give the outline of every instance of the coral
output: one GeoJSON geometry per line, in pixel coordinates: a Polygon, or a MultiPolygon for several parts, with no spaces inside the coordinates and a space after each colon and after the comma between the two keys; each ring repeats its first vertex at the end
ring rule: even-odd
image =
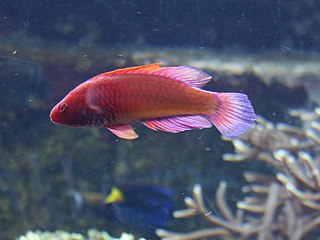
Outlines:
{"type": "MultiPolygon", "coordinates": [[[[59,230],[58,230],[54,232],[46,232],[48,231],[43,232],[38,230],[39,231],[29,231],[24,235],[17,238],[17,240],[57,240],[55,239],[64,240],[134,240],[135,238],[132,234],[124,233],[121,234],[120,238],[116,238],[111,236],[106,232],[102,231],[101,232],[94,229],[90,229],[89,231],[88,229],[87,235],[85,235],[78,233],[71,233],[59,230]]],[[[145,240],[144,238],[140,238],[139,240],[145,240]]]]}
{"type": "Polygon", "coordinates": [[[267,239],[285,239],[296,240],[303,239],[315,232],[320,224],[320,151],[320,107],[311,112],[304,110],[291,110],[289,114],[297,118],[303,123],[301,127],[280,123],[276,125],[259,117],[256,127],[236,139],[232,140],[235,150],[235,154],[224,154],[223,158],[227,161],[241,162],[251,159],[262,162],[273,169],[272,173],[260,172],[244,172],[244,178],[248,184],[242,188],[242,192],[247,195],[243,201],[238,201],[236,205],[236,211],[234,215],[227,203],[225,195],[227,186],[225,181],[221,182],[216,193],[216,206],[218,213],[212,211],[207,208],[203,199],[201,185],[195,185],[192,198],[185,198],[186,209],[173,212],[176,218],[185,218],[200,215],[215,227],[184,233],[171,232],[161,229],[157,230],[158,236],[166,240],[193,239],[201,239],[207,237],[219,237],[223,239],[267,239]]]}

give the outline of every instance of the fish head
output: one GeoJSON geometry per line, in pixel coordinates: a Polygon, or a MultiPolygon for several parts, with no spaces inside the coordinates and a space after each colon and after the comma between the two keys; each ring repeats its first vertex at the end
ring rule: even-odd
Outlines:
{"type": "Polygon", "coordinates": [[[85,98],[84,96],[85,92],[81,89],[76,88],[68,94],[51,110],[50,115],[50,119],[53,123],[65,126],[72,127],[84,127],[88,125],[87,116],[87,108],[85,102],[85,98]]]}

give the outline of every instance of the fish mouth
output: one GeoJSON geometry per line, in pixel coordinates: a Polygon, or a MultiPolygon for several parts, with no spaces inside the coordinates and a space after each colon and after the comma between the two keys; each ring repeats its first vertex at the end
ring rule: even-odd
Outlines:
{"type": "Polygon", "coordinates": [[[50,115],[49,117],[51,122],[55,124],[60,125],[67,126],[67,125],[60,123],[55,117],[50,115]]]}
{"type": "Polygon", "coordinates": [[[51,116],[49,117],[51,122],[56,123],[52,118],[51,116]]]}
{"type": "Polygon", "coordinates": [[[49,115],[50,121],[54,123],[58,123],[57,122],[54,116],[54,109],[52,109],[49,115]]]}

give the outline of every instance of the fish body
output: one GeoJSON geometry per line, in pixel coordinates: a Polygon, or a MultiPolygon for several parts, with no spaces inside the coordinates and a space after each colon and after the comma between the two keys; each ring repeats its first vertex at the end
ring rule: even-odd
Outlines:
{"type": "Polygon", "coordinates": [[[144,235],[150,235],[154,236],[154,231],[159,228],[166,228],[173,218],[173,195],[171,191],[165,187],[152,185],[129,185],[127,186],[113,187],[110,192],[110,193],[105,196],[95,193],[82,193],[81,195],[84,203],[88,206],[92,206],[97,215],[104,217],[108,221],[125,226],[130,231],[137,231],[144,235]]]}
{"type": "Polygon", "coordinates": [[[110,194],[105,199],[104,203],[105,213],[109,212],[110,220],[112,217],[128,227],[132,227],[134,230],[143,231],[147,231],[151,230],[152,232],[156,229],[165,227],[173,217],[172,213],[173,211],[173,197],[171,191],[163,187],[150,185],[140,185],[136,186],[129,186],[121,188],[113,188],[110,194]],[[119,199],[119,192],[121,193],[121,197],[119,199]]]}
{"type": "Polygon", "coordinates": [[[129,124],[136,121],[141,121],[144,125],[153,130],[159,130],[169,132],[178,132],[198,128],[208,128],[214,124],[226,137],[233,137],[242,133],[252,126],[256,118],[254,111],[246,95],[239,93],[218,93],[206,91],[199,88],[211,80],[211,76],[198,69],[189,66],[163,67],[156,63],[147,65],[117,70],[98,75],[81,84],[73,90],[59,103],[51,110],[50,117],[53,122],[70,127],[105,127],[118,136],[127,139],[134,139],[138,136],[129,124]]]}
{"type": "Polygon", "coordinates": [[[209,107],[213,104],[213,98],[207,96],[210,94],[195,88],[192,88],[185,84],[178,83],[174,80],[159,76],[142,75],[142,76],[129,75],[127,76],[120,76],[112,77],[107,82],[103,77],[97,81],[92,82],[90,92],[91,98],[87,101],[91,107],[104,114],[105,124],[119,124],[128,123],[139,120],[161,118],[170,116],[183,115],[209,114],[213,110],[209,107]],[[100,98],[96,98],[96,95],[105,97],[100,98]],[[109,93],[104,96],[105,92],[109,93]]]}

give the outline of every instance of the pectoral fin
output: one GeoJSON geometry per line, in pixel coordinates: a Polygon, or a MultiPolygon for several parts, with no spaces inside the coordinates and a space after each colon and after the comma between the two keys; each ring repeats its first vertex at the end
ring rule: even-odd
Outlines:
{"type": "Polygon", "coordinates": [[[138,138],[138,135],[133,129],[130,125],[124,124],[123,125],[119,125],[109,126],[106,128],[109,130],[114,134],[119,137],[124,139],[131,140],[138,138]]]}

